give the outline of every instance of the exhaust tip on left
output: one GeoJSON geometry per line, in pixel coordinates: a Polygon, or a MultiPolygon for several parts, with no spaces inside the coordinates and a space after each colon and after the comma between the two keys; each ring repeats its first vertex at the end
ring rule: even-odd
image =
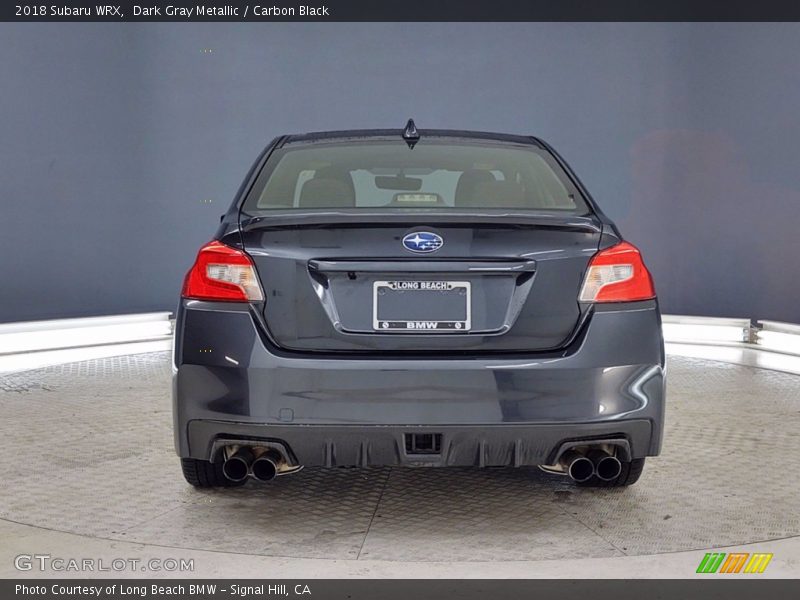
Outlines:
{"type": "Polygon", "coordinates": [[[251,450],[247,448],[240,448],[223,463],[222,471],[225,477],[231,481],[236,482],[244,481],[248,476],[254,456],[251,450]]]}
{"type": "Polygon", "coordinates": [[[594,474],[595,468],[593,462],[585,456],[573,450],[569,450],[564,453],[559,461],[565,469],[571,479],[579,483],[588,481],[594,474]]]}

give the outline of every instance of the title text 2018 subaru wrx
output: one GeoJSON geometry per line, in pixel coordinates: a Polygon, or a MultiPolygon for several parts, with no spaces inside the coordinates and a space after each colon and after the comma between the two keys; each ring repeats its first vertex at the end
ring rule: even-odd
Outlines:
{"type": "Polygon", "coordinates": [[[289,474],[305,466],[540,466],[584,485],[625,486],[639,479],[646,457],[659,454],[662,439],[665,389],[664,352],[655,287],[637,248],[624,240],[561,158],[545,142],[530,136],[443,130],[417,130],[411,120],[405,129],[343,131],[281,136],[272,141],[253,165],[212,241],[201,248],[184,282],[175,330],[173,399],[175,436],[185,478],[194,486],[227,486],[289,474]]]}

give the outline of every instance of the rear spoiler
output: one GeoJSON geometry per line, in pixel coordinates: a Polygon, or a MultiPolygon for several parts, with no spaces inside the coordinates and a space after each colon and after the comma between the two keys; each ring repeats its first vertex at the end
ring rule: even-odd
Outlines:
{"type": "Polygon", "coordinates": [[[444,211],[430,210],[423,212],[416,210],[383,208],[379,210],[357,209],[327,210],[270,210],[268,214],[254,216],[241,213],[240,229],[245,232],[261,229],[280,228],[322,228],[334,226],[387,226],[405,225],[414,226],[422,224],[433,226],[462,225],[477,227],[505,226],[510,227],[553,229],[593,233],[601,233],[602,225],[594,216],[558,215],[535,213],[530,211],[476,210],[464,211],[450,210],[444,211]]]}

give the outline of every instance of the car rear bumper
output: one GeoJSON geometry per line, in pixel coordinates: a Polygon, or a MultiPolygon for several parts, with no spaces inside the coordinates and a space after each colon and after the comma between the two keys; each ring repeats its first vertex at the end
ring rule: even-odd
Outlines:
{"type": "Polygon", "coordinates": [[[573,347],[559,353],[476,357],[345,358],[282,353],[261,336],[247,304],[182,301],[176,325],[173,401],[176,450],[181,457],[211,459],[223,439],[267,440],[283,444],[299,465],[377,465],[416,464],[450,466],[481,466],[550,464],[564,442],[588,439],[624,439],[634,459],[660,452],[664,410],[664,357],[657,303],[597,307],[573,347]],[[406,434],[431,433],[440,435],[441,445],[438,454],[407,453],[406,434]]]}
{"type": "Polygon", "coordinates": [[[619,441],[625,458],[639,458],[648,455],[652,437],[652,422],[642,419],[609,423],[592,423],[468,426],[380,426],[376,425],[326,426],[271,425],[222,421],[194,420],[188,424],[188,447],[201,450],[194,458],[211,459],[223,445],[259,440],[279,446],[291,465],[320,466],[382,466],[386,465],[431,466],[517,466],[554,464],[564,447],[572,442],[593,440],[595,444],[619,441]],[[440,436],[434,452],[420,452],[409,448],[409,436],[420,434],[440,436]]]}

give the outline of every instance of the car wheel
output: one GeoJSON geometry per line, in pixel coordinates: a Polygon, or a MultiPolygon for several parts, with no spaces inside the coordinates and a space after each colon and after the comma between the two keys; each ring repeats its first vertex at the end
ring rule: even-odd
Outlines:
{"type": "Polygon", "coordinates": [[[234,482],[226,478],[223,473],[221,461],[213,463],[208,461],[187,458],[181,458],[181,464],[183,475],[187,482],[193,486],[199,488],[224,487],[233,487],[242,485],[247,481],[234,482]]]}
{"type": "Polygon", "coordinates": [[[622,462],[620,475],[616,478],[610,481],[603,481],[595,476],[584,482],[576,484],[583,487],[620,487],[629,486],[637,482],[643,471],[645,463],[645,459],[641,458],[626,462],[622,462]]]}

